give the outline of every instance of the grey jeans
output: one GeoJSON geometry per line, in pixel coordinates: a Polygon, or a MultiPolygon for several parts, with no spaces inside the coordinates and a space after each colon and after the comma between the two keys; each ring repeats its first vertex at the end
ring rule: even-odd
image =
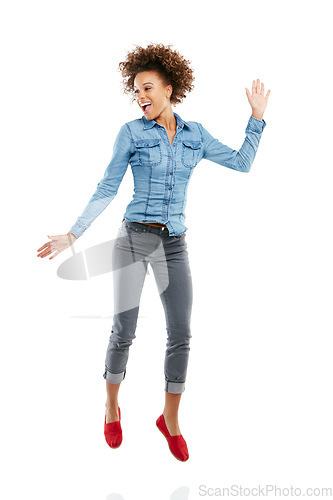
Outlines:
{"type": "MultiPolygon", "coordinates": [[[[170,236],[167,227],[152,226],[124,219],[119,229],[113,250],[112,260],[114,295],[114,304],[113,323],[105,360],[105,371],[103,375],[105,380],[114,384],[122,381],[125,377],[130,345],[134,339],[137,323],[141,295],[147,271],[148,262],[151,266],[165,313],[167,336],[167,340],[164,365],[165,387],[166,392],[177,394],[184,391],[189,356],[191,335],[190,324],[193,297],[192,280],[187,250],[186,233],[176,236],[170,236]]],[[[149,363],[149,357],[154,354],[149,352],[144,362],[149,363]]]]}

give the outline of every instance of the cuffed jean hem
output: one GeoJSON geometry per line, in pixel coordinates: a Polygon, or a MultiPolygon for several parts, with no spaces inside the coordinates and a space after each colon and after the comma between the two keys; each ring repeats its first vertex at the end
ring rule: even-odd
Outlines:
{"type": "Polygon", "coordinates": [[[172,382],[165,380],[165,391],[169,393],[177,394],[181,393],[185,391],[185,382],[177,383],[179,382],[172,382]]]}
{"type": "Polygon", "coordinates": [[[104,379],[110,383],[115,384],[122,382],[122,381],[125,377],[126,373],[126,370],[122,372],[118,373],[113,373],[105,369],[105,371],[103,375],[104,379]]]}

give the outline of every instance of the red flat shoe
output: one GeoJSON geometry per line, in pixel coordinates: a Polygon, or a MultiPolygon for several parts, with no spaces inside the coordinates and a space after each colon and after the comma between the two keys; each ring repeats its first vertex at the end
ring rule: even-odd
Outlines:
{"type": "Polygon", "coordinates": [[[179,435],[171,436],[168,430],[165,421],[163,413],[156,421],[156,424],[158,428],[166,438],[171,452],[177,459],[184,462],[188,460],[189,456],[187,445],[185,440],[181,434],[179,435]]]}
{"type": "Polygon", "coordinates": [[[121,414],[119,406],[118,407],[119,417],[119,421],[112,422],[110,423],[106,423],[106,416],[105,414],[104,429],[104,433],[107,444],[112,448],[117,448],[121,445],[122,441],[122,430],[120,421],[121,419],[121,414]]]}

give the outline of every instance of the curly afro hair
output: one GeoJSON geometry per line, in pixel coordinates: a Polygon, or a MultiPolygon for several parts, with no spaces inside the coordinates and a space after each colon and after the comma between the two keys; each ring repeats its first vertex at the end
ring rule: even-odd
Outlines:
{"type": "Polygon", "coordinates": [[[194,87],[191,83],[194,81],[193,70],[189,65],[190,61],[187,60],[175,50],[171,50],[171,45],[155,44],[149,43],[146,48],[135,45],[135,49],[127,53],[127,59],[119,63],[119,68],[123,78],[122,84],[124,93],[133,95],[132,102],[135,100],[134,87],[134,80],[137,74],[144,71],[157,71],[165,85],[172,85],[173,90],[170,99],[171,104],[176,104],[181,103],[186,96],[186,93],[192,91],[194,87]]]}

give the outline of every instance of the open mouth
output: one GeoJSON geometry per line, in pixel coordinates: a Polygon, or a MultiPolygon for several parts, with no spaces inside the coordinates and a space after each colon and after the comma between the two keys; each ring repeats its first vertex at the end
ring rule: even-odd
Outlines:
{"type": "Polygon", "coordinates": [[[141,106],[145,114],[149,111],[151,107],[151,103],[147,103],[142,105],[141,106]]]}

